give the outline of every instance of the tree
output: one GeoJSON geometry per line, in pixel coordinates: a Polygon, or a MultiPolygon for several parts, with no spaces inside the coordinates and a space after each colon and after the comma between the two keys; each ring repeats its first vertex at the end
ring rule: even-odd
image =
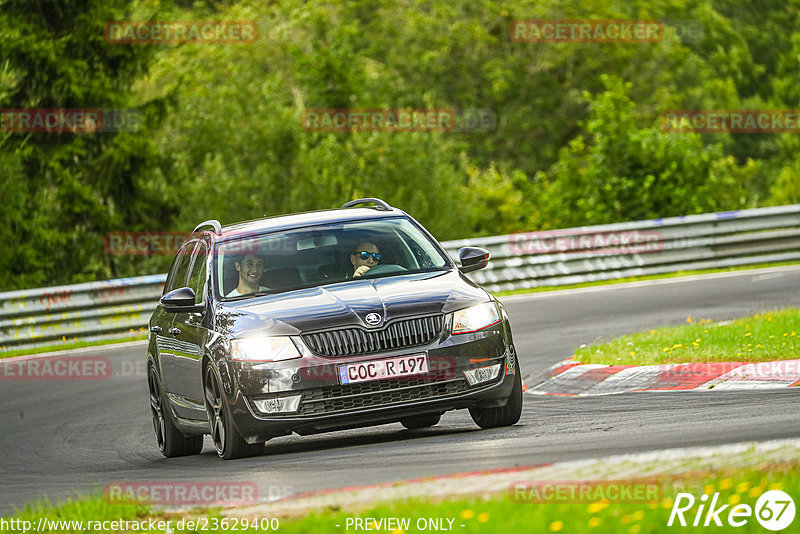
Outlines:
{"type": "Polygon", "coordinates": [[[596,95],[584,94],[590,109],[590,117],[586,124],[587,137],[577,136],[560,152],[558,160],[547,173],[541,173],[537,178],[544,183],[545,192],[540,224],[544,227],[588,225],[663,217],[742,208],[746,202],[746,191],[743,185],[754,170],[753,163],[740,169],[732,158],[725,157],[719,145],[704,145],[699,135],[692,133],[664,133],[658,125],[638,127],[633,116],[635,105],[628,95],[631,85],[614,76],[603,75],[606,90],[596,95]]]}
{"type": "MultiPolygon", "coordinates": [[[[129,228],[148,218],[161,219],[165,209],[160,197],[142,194],[149,189],[142,183],[143,171],[152,161],[151,142],[139,132],[37,132],[11,131],[2,134],[2,170],[6,203],[0,215],[0,239],[6,246],[0,269],[11,276],[8,286],[16,288],[107,278],[116,274],[112,258],[103,254],[103,236],[112,229],[129,228]]],[[[96,0],[1,0],[0,5],[0,55],[4,63],[0,79],[0,109],[126,109],[135,103],[130,84],[145,71],[152,52],[147,48],[109,44],[104,39],[104,23],[124,16],[128,2],[96,0]]],[[[153,118],[154,108],[144,106],[145,120],[153,118]]]]}

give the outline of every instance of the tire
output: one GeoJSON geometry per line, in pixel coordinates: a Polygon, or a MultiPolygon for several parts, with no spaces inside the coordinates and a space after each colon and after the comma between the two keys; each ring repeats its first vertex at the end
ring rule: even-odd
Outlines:
{"type": "Polygon", "coordinates": [[[441,414],[423,414],[425,415],[411,416],[400,421],[403,426],[407,429],[418,429],[431,427],[437,424],[441,418],[441,414]]]}
{"type": "Polygon", "coordinates": [[[185,436],[175,425],[167,403],[154,368],[150,366],[148,374],[148,382],[150,397],[150,404],[154,428],[159,448],[165,457],[175,457],[199,454],[203,447],[203,435],[195,435],[185,436]]]}
{"type": "Polygon", "coordinates": [[[494,428],[506,426],[510,426],[518,422],[521,416],[522,408],[522,390],[521,371],[517,365],[514,385],[511,393],[505,406],[489,408],[469,408],[470,415],[475,423],[483,429],[494,428]]]}
{"type": "Polygon", "coordinates": [[[219,457],[225,460],[254,456],[262,452],[264,448],[264,443],[248,444],[241,436],[234,426],[222,392],[219,380],[212,366],[207,365],[204,375],[204,389],[205,403],[211,429],[211,437],[219,457]]]}

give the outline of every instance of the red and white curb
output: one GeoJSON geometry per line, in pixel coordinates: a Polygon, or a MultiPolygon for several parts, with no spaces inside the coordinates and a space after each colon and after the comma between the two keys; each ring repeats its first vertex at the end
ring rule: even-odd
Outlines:
{"type": "Polygon", "coordinates": [[[743,362],[724,362],[669,364],[642,366],[582,364],[570,358],[553,366],[546,371],[526,381],[526,393],[539,395],[594,396],[640,391],[711,390],[742,390],[800,386],[800,359],[753,363],[743,362]]]}

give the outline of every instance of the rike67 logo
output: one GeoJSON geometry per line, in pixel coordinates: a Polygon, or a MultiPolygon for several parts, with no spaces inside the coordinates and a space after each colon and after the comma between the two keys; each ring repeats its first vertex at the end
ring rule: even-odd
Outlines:
{"type": "Polygon", "coordinates": [[[772,531],[778,531],[786,529],[794,520],[796,511],[795,504],[792,498],[786,493],[780,490],[770,490],[761,495],[757,501],[754,508],[747,504],[721,504],[719,492],[712,495],[704,494],[698,499],[690,493],[678,493],[670,514],[667,526],[718,527],[726,525],[733,527],[740,527],[746,525],[754,517],[762,527],[772,531]]]}

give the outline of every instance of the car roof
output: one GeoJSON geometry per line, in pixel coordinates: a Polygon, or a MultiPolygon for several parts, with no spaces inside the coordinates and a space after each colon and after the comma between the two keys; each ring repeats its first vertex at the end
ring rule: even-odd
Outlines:
{"type": "Polygon", "coordinates": [[[286,215],[281,215],[246,221],[229,225],[222,228],[222,234],[217,240],[224,241],[228,238],[241,237],[242,234],[253,234],[294,229],[308,226],[361,220],[380,219],[390,217],[409,217],[404,211],[394,208],[388,210],[371,207],[360,207],[356,208],[346,208],[312,211],[286,215]]]}

